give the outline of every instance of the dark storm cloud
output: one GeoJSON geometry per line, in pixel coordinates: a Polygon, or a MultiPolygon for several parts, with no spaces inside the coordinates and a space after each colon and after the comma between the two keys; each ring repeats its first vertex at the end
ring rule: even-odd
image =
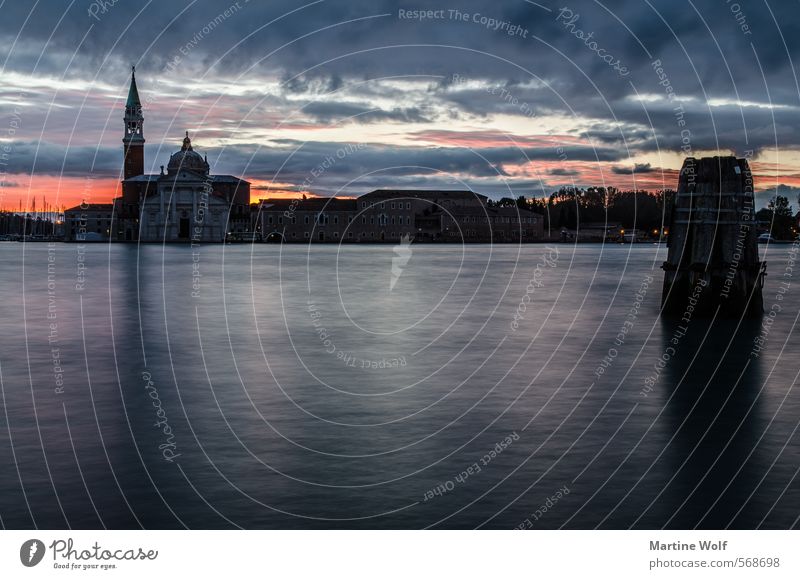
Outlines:
{"type": "MultiPolygon", "coordinates": [[[[385,84],[356,84],[368,79],[415,75],[428,80],[427,98],[444,106],[453,121],[501,113],[525,118],[554,114],[583,121],[575,133],[602,147],[600,160],[618,161],[635,154],[661,150],[680,151],[687,137],[693,150],[730,148],[738,152],[771,148],[800,148],[799,94],[788,54],[800,53],[800,24],[795,3],[770,3],[771,10],[741,2],[746,30],[726,2],[628,2],[603,5],[594,1],[542,2],[551,12],[521,0],[458,2],[458,9],[468,16],[467,22],[450,17],[449,6],[420,2],[330,0],[309,5],[281,0],[267,3],[204,0],[139,3],[118,2],[92,17],[88,12],[93,2],[77,1],[65,16],[63,2],[44,0],[32,8],[29,3],[4,3],[0,20],[0,39],[7,71],[91,80],[96,76],[111,85],[125,86],[129,63],[137,63],[143,78],[165,75],[179,80],[206,77],[211,91],[262,78],[282,80],[281,98],[267,99],[265,106],[286,106],[289,99],[303,94],[313,101],[316,96],[350,87],[364,105],[348,101],[297,103],[314,122],[335,123],[352,117],[360,122],[423,122],[436,116],[416,102],[407,102],[402,90],[385,84]],[[591,33],[597,47],[618,58],[631,74],[622,77],[573,31],[591,33]],[[399,9],[442,8],[446,17],[422,22],[399,17],[399,9]],[[479,87],[458,87],[453,75],[506,90],[517,103],[479,87]],[[513,35],[484,26],[476,15],[519,27],[524,34],[513,35]],[[558,17],[561,8],[568,8],[574,19],[571,27],[558,17]],[[674,106],[684,106],[686,126],[678,126],[674,106]],[[667,80],[658,77],[651,62],[660,60],[667,80]],[[706,99],[727,99],[731,103],[709,107],[706,99]],[[667,84],[680,99],[667,101],[667,84]],[[167,62],[178,64],[164,74],[167,62]],[[637,101],[635,94],[653,97],[637,101]],[[743,108],[736,102],[754,103],[743,108]]],[[[474,162],[469,153],[455,154],[443,151],[373,150],[353,170],[371,170],[392,164],[429,164],[440,170],[466,170],[478,175],[502,171],[505,164],[518,162],[520,154],[488,148],[482,149],[490,161],[474,162]]],[[[279,151],[271,158],[259,152],[257,173],[264,171],[286,153],[279,151]]],[[[77,172],[86,161],[80,150],[67,166],[77,172]]],[[[300,175],[314,165],[293,166],[300,175]]],[[[569,159],[595,160],[593,153],[569,159]]],[[[540,151],[530,151],[534,160],[542,158],[540,151]]],[[[230,161],[239,166],[246,157],[230,161]]]]}
{"type": "Polygon", "coordinates": [[[555,176],[577,176],[581,173],[575,170],[571,170],[560,168],[553,168],[548,171],[548,174],[555,176]]]}
{"type": "MultiPolygon", "coordinates": [[[[507,174],[503,166],[521,164],[531,161],[555,161],[559,159],[559,153],[551,147],[489,147],[476,150],[457,147],[393,147],[365,144],[357,148],[339,143],[310,142],[304,143],[283,140],[279,142],[287,148],[271,148],[254,145],[238,145],[219,150],[209,149],[209,158],[219,158],[219,162],[231,168],[250,175],[273,175],[280,169],[281,178],[305,178],[310,171],[329,158],[336,159],[325,168],[325,174],[344,174],[356,176],[375,171],[384,171],[399,175],[442,172],[447,173],[463,173],[475,176],[502,176],[507,174]],[[235,160],[242,158],[253,159],[247,166],[234,166],[235,160]]],[[[625,156],[615,149],[593,149],[589,147],[563,147],[563,152],[572,160],[597,161],[618,161],[625,156]]]]}
{"type": "MultiPolygon", "coordinates": [[[[397,17],[399,8],[442,7],[429,2],[327,0],[301,9],[304,3],[281,1],[267,3],[212,1],[149,2],[143,10],[140,3],[117,2],[95,20],[86,12],[93,2],[77,1],[57,29],[65,5],[52,0],[38,3],[31,15],[29,3],[5,3],[0,33],[13,38],[21,31],[24,43],[43,46],[54,31],[46,52],[54,54],[77,49],[83,65],[93,72],[106,56],[122,61],[164,59],[184,49],[187,67],[210,56],[212,61],[225,53],[223,69],[238,73],[257,63],[260,69],[281,70],[288,78],[314,67],[308,74],[333,79],[417,72],[466,75],[493,79],[528,78],[525,69],[566,88],[588,87],[584,73],[600,86],[602,93],[614,97],[630,93],[628,83],[606,70],[608,66],[555,19],[564,5],[580,18],[574,26],[593,34],[596,41],[642,77],[633,81],[657,87],[648,68],[652,58],[660,58],[672,69],[679,92],[699,94],[700,80],[709,92],[729,91],[731,75],[747,94],[763,96],[761,79],[748,42],[754,41],[767,76],[788,71],[789,62],[769,11],[748,7],[746,15],[752,34],[745,36],[725,2],[704,3],[696,14],[691,4],[630,2],[607,9],[587,0],[560,3],[542,2],[552,13],[522,1],[497,3],[474,1],[459,2],[458,10],[471,16],[476,14],[515,24],[527,30],[527,37],[511,36],[474,22],[445,18],[421,22],[397,17]],[[457,48],[384,48],[388,46],[418,44],[452,45],[457,48]],[[612,11],[632,32],[627,31],[608,11],[612,11]],[[78,44],[91,25],[91,30],[79,49],[78,44]],[[687,50],[687,58],[669,26],[687,50]],[[567,59],[548,47],[547,43],[565,54],[567,59]],[[364,51],[343,59],[339,56],[364,51]]],[[[800,36],[794,6],[777,3],[772,7],[790,52],[797,49],[800,36]]],[[[61,72],[62,58],[54,70],[61,72]]]]}
{"type": "Polygon", "coordinates": [[[621,175],[627,175],[649,173],[655,171],[652,167],[650,163],[646,163],[640,164],[636,163],[633,167],[624,167],[616,166],[612,167],[611,171],[616,174],[621,175]]]}
{"type": "Polygon", "coordinates": [[[8,174],[29,174],[33,173],[43,175],[73,177],[84,177],[93,175],[99,177],[119,177],[121,165],[121,150],[116,148],[89,146],[76,146],[68,147],[43,141],[38,142],[20,141],[9,144],[12,153],[9,155],[8,164],[5,169],[8,174]]]}
{"type": "Polygon", "coordinates": [[[383,121],[410,122],[426,122],[430,120],[419,109],[413,108],[395,108],[391,110],[385,110],[355,104],[327,102],[313,102],[302,108],[304,113],[322,122],[328,122],[340,120],[358,123],[369,123],[383,121]]]}

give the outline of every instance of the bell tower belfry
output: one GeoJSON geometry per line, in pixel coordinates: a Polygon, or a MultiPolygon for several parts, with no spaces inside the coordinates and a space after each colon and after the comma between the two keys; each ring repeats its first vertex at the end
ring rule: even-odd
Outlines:
{"type": "Polygon", "coordinates": [[[144,174],[144,147],[143,124],[144,120],[135,77],[135,66],[132,66],[131,82],[125,108],[124,123],[125,128],[123,137],[124,157],[123,178],[126,179],[144,174]]]}

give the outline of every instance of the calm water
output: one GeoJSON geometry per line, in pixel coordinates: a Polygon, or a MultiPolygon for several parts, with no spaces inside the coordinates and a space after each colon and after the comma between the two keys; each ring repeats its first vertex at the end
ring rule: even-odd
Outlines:
{"type": "Polygon", "coordinates": [[[6,528],[198,528],[422,528],[511,528],[522,525],[538,528],[790,528],[800,515],[798,354],[799,282],[776,298],[790,246],[769,247],[764,308],[779,307],[759,356],[752,355],[761,323],[690,321],[686,333],[658,316],[665,248],[654,246],[412,246],[412,256],[392,274],[392,246],[208,246],[195,251],[185,246],[69,245],[2,243],[0,247],[0,387],[0,522],[6,528]]]}

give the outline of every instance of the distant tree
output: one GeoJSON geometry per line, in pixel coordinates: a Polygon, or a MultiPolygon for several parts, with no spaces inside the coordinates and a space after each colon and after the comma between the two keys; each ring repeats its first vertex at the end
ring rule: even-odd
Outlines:
{"type": "Polygon", "coordinates": [[[777,240],[788,240],[793,239],[795,235],[793,230],[795,223],[794,213],[787,197],[778,195],[770,200],[766,208],[760,210],[755,214],[758,221],[765,222],[769,224],[770,235],[777,240]]]}
{"type": "Polygon", "coordinates": [[[793,213],[792,208],[789,204],[787,197],[781,196],[780,195],[770,200],[767,208],[774,212],[776,216],[786,217],[787,216],[791,217],[793,213]]]}

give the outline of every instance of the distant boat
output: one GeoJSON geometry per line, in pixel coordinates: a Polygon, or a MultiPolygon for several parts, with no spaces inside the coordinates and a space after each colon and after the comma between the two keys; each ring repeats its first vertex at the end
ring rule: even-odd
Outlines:
{"type": "Polygon", "coordinates": [[[776,241],[771,235],[770,233],[764,233],[758,236],[758,243],[775,243],[776,241]]]}

